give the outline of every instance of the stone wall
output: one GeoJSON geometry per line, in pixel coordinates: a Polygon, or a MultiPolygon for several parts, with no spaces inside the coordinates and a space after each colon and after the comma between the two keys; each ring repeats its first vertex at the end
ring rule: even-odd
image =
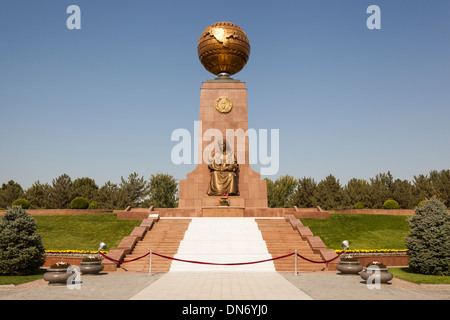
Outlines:
{"type": "Polygon", "coordinates": [[[355,214],[365,214],[386,215],[414,215],[414,210],[400,209],[350,209],[348,210],[340,210],[330,211],[330,213],[336,213],[355,214]]]}
{"type": "MultiPolygon", "coordinates": [[[[111,213],[114,211],[110,210],[86,209],[27,209],[26,212],[33,216],[38,216],[59,215],[76,215],[85,214],[106,213],[111,213]]],[[[0,215],[4,214],[6,210],[0,210],[0,215]]]]}

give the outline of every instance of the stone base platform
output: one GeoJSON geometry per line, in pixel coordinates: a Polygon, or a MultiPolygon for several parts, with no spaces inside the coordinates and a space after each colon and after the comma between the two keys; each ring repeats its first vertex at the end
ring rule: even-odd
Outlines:
{"type": "MultiPolygon", "coordinates": [[[[209,207],[218,206],[218,204],[221,198],[220,196],[205,196],[202,200],[202,207],[209,207]]],[[[243,197],[237,196],[228,196],[228,201],[229,199],[230,206],[237,207],[245,207],[245,200],[243,197]]]]}
{"type": "Polygon", "coordinates": [[[284,217],[287,215],[291,215],[297,218],[310,218],[325,219],[329,217],[329,211],[323,211],[320,207],[310,208],[299,208],[295,207],[291,208],[284,208],[252,207],[250,208],[242,206],[236,204],[236,199],[232,199],[231,206],[226,207],[217,205],[217,202],[209,206],[205,206],[198,208],[128,208],[122,211],[115,211],[118,219],[147,219],[151,215],[157,215],[160,217],[170,217],[174,218],[187,217],[267,217],[284,217]]]}
{"type": "Polygon", "coordinates": [[[202,210],[202,217],[244,217],[244,207],[219,206],[212,206],[210,207],[203,207],[202,210]]]}

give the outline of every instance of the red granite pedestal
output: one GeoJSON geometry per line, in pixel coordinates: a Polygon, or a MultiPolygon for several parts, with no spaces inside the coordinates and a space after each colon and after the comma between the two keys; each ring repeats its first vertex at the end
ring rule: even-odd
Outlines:
{"type": "MultiPolygon", "coordinates": [[[[204,213],[212,212],[210,208],[218,205],[218,197],[212,197],[207,195],[210,179],[210,173],[208,167],[208,163],[204,161],[203,153],[206,147],[215,140],[207,133],[214,129],[220,130],[223,136],[227,138],[227,129],[235,130],[231,132],[239,132],[248,133],[247,90],[244,83],[230,78],[224,79],[206,80],[200,91],[200,121],[198,141],[197,160],[198,165],[192,172],[188,173],[186,179],[180,180],[179,189],[179,209],[192,209],[198,217],[204,213]],[[230,112],[222,113],[216,110],[215,102],[218,97],[228,97],[231,101],[233,106],[230,112]]],[[[248,136],[245,136],[245,143],[239,143],[239,138],[233,137],[234,144],[233,151],[238,158],[239,170],[239,196],[229,196],[230,206],[245,208],[267,208],[267,196],[266,181],[262,179],[260,175],[251,168],[249,162],[249,153],[248,136]]],[[[229,214],[236,215],[239,210],[222,210],[223,214],[229,214]]]]}

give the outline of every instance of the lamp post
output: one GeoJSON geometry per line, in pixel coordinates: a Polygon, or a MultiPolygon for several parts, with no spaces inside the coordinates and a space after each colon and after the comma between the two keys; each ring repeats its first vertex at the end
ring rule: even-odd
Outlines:
{"type": "Polygon", "coordinates": [[[349,243],[348,240],[344,240],[341,244],[341,247],[345,248],[344,249],[344,256],[346,256],[346,251],[349,247],[349,243]]]}
{"type": "Polygon", "coordinates": [[[102,241],[99,245],[98,252],[98,257],[100,260],[100,251],[102,251],[106,249],[107,247],[105,243],[103,242],[102,241]]]}

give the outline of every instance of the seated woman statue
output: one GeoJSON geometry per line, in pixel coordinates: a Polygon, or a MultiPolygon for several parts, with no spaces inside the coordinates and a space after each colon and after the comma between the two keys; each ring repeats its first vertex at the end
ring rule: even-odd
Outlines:
{"type": "Polygon", "coordinates": [[[231,149],[225,140],[218,143],[219,147],[219,151],[214,153],[214,156],[210,157],[208,166],[211,176],[210,185],[207,194],[210,196],[221,196],[225,194],[233,196],[238,196],[239,192],[237,174],[240,166],[237,163],[236,157],[231,149]]]}

